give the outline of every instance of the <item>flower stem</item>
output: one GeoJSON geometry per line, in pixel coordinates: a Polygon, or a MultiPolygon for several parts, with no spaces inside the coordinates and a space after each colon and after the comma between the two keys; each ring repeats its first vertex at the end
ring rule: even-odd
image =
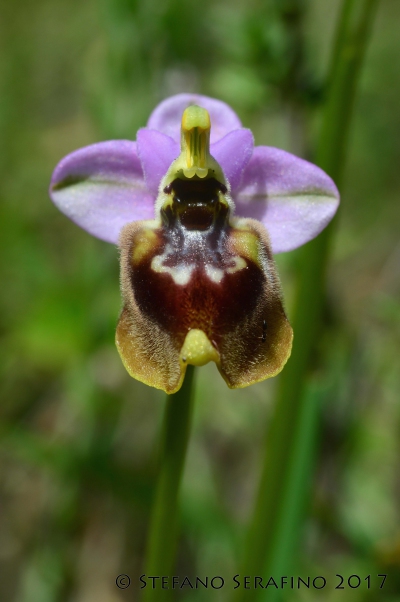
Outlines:
{"type": "MultiPolygon", "coordinates": [[[[188,366],[183,384],[180,390],[176,393],[167,397],[162,437],[161,460],[151,515],[144,568],[145,574],[149,576],[171,575],[173,570],[177,544],[178,526],[178,497],[190,432],[191,424],[193,400],[193,388],[194,366],[188,366]]],[[[143,591],[143,602],[153,602],[158,599],[159,593],[158,589],[153,589],[148,585],[143,591]]],[[[160,591],[164,596],[164,600],[166,592],[160,591]]]]}
{"type": "MultiPolygon", "coordinates": [[[[267,434],[264,463],[253,515],[249,527],[241,575],[271,575],[278,579],[284,575],[289,575],[300,532],[312,478],[318,428],[319,397],[306,381],[313,363],[313,354],[321,329],[321,320],[325,297],[325,277],[334,222],[317,238],[302,249],[293,327],[295,335],[292,356],[280,380],[275,410],[267,434]]],[[[340,186],[342,176],[351,116],[359,75],[376,6],[378,0],[344,0],[337,31],[331,66],[327,101],[325,105],[316,161],[340,186]]],[[[280,599],[282,591],[270,586],[267,590],[237,590],[237,600],[252,600],[262,591],[264,600],[280,599]]]]}

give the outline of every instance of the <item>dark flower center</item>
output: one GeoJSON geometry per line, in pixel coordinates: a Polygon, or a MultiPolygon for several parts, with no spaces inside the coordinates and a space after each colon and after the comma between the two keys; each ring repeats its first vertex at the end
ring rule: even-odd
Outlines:
{"type": "Polygon", "coordinates": [[[176,227],[178,222],[188,230],[198,230],[202,231],[210,229],[217,221],[222,225],[226,220],[228,212],[228,207],[226,203],[221,203],[220,196],[228,191],[224,185],[214,178],[201,179],[195,176],[193,179],[183,179],[177,178],[163,191],[167,194],[171,194],[172,198],[172,203],[165,208],[161,210],[161,216],[164,224],[170,228],[176,227]]]}

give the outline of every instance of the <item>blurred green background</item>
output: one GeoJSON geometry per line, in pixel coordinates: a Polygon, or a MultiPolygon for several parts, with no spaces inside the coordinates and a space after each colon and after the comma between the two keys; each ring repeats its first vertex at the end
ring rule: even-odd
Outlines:
{"type": "MultiPolygon", "coordinates": [[[[325,79],[339,3],[334,0],[195,1],[191,0],[85,0],[2,0],[0,27],[0,235],[1,239],[0,362],[0,600],[6,602],[117,602],[137,599],[165,394],[133,381],[124,371],[114,345],[114,333],[120,307],[117,249],[87,235],[56,210],[46,195],[51,172],[60,158],[79,147],[110,138],[133,138],[156,104],[167,96],[189,90],[224,99],[238,112],[244,125],[253,129],[256,143],[280,147],[312,159],[325,91],[325,79]],[[114,580],[120,572],[129,574],[133,582],[127,591],[118,590],[114,580]]],[[[314,377],[323,410],[318,465],[299,554],[293,575],[323,575],[336,586],[335,574],[371,576],[371,590],[364,580],[358,589],[289,592],[288,600],[400,601],[400,201],[400,38],[398,32],[400,5],[396,0],[381,0],[360,84],[350,142],[340,218],[329,270],[329,302],[314,377]],[[386,586],[380,591],[378,573],[388,573],[386,586]]],[[[277,378],[237,392],[228,390],[213,364],[197,372],[195,420],[182,491],[182,530],[176,575],[223,575],[229,582],[236,573],[243,539],[259,475],[263,438],[272,407],[277,378]]],[[[277,256],[289,317],[291,313],[297,253],[277,256]]],[[[175,599],[228,601],[230,587],[219,591],[182,591],[175,599]]]]}

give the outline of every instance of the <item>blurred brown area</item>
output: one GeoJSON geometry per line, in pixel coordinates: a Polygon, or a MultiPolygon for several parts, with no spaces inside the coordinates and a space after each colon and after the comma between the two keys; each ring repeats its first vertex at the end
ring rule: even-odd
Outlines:
{"type": "MultiPolygon", "coordinates": [[[[301,0],[197,3],[192,0],[108,0],[80,2],[73,0],[2,0],[0,23],[0,185],[1,287],[0,310],[0,600],[7,602],[116,602],[138,599],[139,581],[164,402],[163,394],[128,378],[114,346],[114,332],[120,308],[117,249],[91,237],[59,214],[46,195],[51,172],[61,157],[79,147],[109,138],[133,138],[160,99],[186,90],[223,98],[238,112],[245,126],[253,129],[257,143],[278,146],[310,158],[313,153],[338,3],[301,0]],[[118,590],[114,580],[122,572],[133,580],[128,590],[118,590]]],[[[289,592],[289,600],[400,600],[400,431],[400,237],[400,76],[399,4],[394,0],[381,0],[362,77],[349,149],[341,212],[329,275],[329,305],[314,378],[323,413],[318,469],[304,539],[295,574],[327,576],[359,574],[363,580],[358,589],[289,592]],[[380,591],[378,573],[388,573],[386,586],[380,591]],[[371,574],[371,590],[363,579],[371,574]]],[[[274,380],[239,391],[228,390],[213,365],[198,370],[195,421],[182,492],[182,538],[176,574],[225,576],[230,582],[236,570],[244,526],[250,512],[260,466],[260,453],[265,427],[273,405],[274,380]]],[[[297,253],[277,257],[290,316],[297,253]]],[[[228,587],[218,592],[182,590],[176,600],[230,600],[228,587]]]]}

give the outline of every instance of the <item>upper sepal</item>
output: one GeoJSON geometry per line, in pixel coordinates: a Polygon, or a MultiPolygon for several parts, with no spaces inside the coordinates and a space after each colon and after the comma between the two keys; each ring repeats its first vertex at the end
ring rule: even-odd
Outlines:
{"type": "Polygon", "coordinates": [[[222,101],[205,96],[185,93],[172,96],[161,102],[151,114],[147,124],[148,128],[155,129],[171,137],[178,143],[180,139],[180,131],[182,115],[185,109],[191,105],[199,105],[208,111],[212,124],[210,140],[212,144],[220,139],[233,130],[237,129],[242,127],[241,121],[233,110],[227,104],[222,101]]]}
{"type": "Polygon", "coordinates": [[[241,128],[232,131],[211,146],[210,153],[221,166],[224,174],[229,182],[232,193],[238,188],[241,182],[244,171],[252,157],[254,145],[254,139],[251,130],[245,128],[241,128]]]}
{"type": "Polygon", "coordinates": [[[254,218],[263,223],[269,234],[273,252],[278,253],[292,250],[311,240],[323,230],[333,217],[339,205],[339,193],[334,183],[328,175],[318,167],[285,151],[271,147],[260,146],[255,148],[253,155],[243,174],[241,185],[234,196],[237,214],[254,218]]]}
{"type": "Polygon", "coordinates": [[[152,218],[154,214],[154,202],[155,196],[150,193],[145,184],[142,167],[138,156],[135,142],[124,140],[116,140],[91,145],[78,150],[68,155],[60,161],[53,173],[49,193],[55,205],[75,223],[96,237],[111,243],[117,243],[122,228],[129,222],[152,218]]]}

